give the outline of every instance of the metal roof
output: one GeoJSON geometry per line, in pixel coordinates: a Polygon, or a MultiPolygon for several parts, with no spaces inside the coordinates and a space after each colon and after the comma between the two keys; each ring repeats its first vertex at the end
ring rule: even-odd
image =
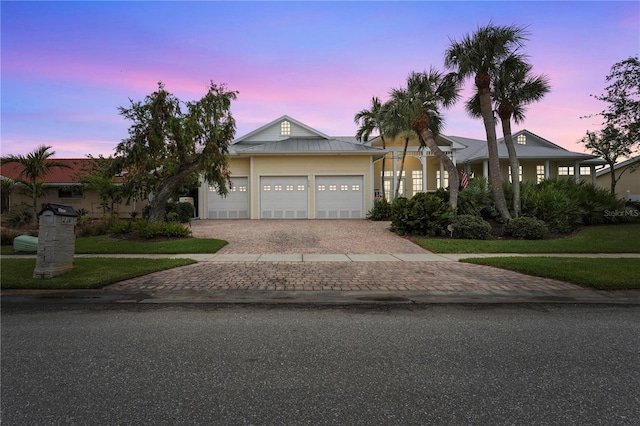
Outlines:
{"type": "Polygon", "coordinates": [[[340,138],[332,138],[328,139],[316,137],[302,138],[298,137],[277,141],[268,142],[259,144],[244,145],[240,143],[234,145],[234,152],[237,154],[255,154],[259,153],[272,154],[299,154],[322,153],[360,153],[381,154],[385,151],[380,148],[371,147],[357,143],[349,142],[348,137],[340,138]]]}

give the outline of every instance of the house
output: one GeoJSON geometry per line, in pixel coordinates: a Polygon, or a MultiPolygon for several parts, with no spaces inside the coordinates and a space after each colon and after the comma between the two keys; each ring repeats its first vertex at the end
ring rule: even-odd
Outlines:
{"type": "MultiPolygon", "coordinates": [[[[636,201],[640,201],[640,155],[638,155],[615,165],[614,167],[616,179],[619,179],[616,185],[616,196],[627,200],[636,201]]],[[[603,188],[610,189],[611,185],[611,170],[608,166],[596,172],[597,185],[603,188]]]]}
{"type": "MultiPolygon", "coordinates": [[[[404,136],[384,141],[377,137],[365,143],[358,142],[355,137],[334,137],[326,135],[289,116],[285,115],[233,141],[229,149],[229,165],[231,176],[231,190],[227,197],[218,196],[216,187],[203,182],[198,193],[198,209],[200,218],[207,219],[245,218],[250,219],[338,219],[365,218],[375,199],[384,193],[389,200],[394,198],[397,191],[400,196],[410,197],[419,192],[429,192],[448,186],[448,173],[438,159],[426,148],[421,148],[418,139],[409,137],[406,153],[404,136]]],[[[523,129],[513,135],[521,165],[520,180],[539,180],[565,176],[575,179],[588,179],[595,182],[595,166],[603,162],[592,155],[572,152],[523,129]]],[[[460,170],[464,170],[471,176],[488,176],[488,158],[486,141],[442,135],[436,141],[440,148],[451,157],[460,170]]],[[[503,141],[499,139],[499,149],[504,179],[509,177],[508,157],[503,141]]]]}
{"type": "MultiPolygon", "coordinates": [[[[103,208],[99,195],[96,191],[87,189],[80,182],[81,178],[91,167],[94,160],[87,158],[77,159],[54,159],[55,162],[64,164],[68,167],[57,167],[51,168],[49,173],[43,178],[43,187],[45,194],[38,198],[38,204],[54,203],[72,206],[76,210],[84,210],[92,217],[99,217],[106,213],[103,208]]],[[[25,185],[16,183],[10,195],[3,193],[3,210],[7,207],[12,208],[24,202],[31,206],[32,198],[25,185]]],[[[120,217],[129,217],[131,212],[135,211],[141,218],[141,210],[145,203],[133,202],[129,205],[123,202],[115,205],[114,209],[120,217]]],[[[22,166],[16,163],[8,163],[0,167],[0,178],[5,179],[10,179],[17,181],[22,170],[22,166]]]]}

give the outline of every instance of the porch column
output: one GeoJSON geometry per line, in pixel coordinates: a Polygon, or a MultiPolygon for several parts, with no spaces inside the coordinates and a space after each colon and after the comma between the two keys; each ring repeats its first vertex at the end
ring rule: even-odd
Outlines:
{"type": "Polygon", "coordinates": [[[444,188],[444,165],[442,161],[440,161],[440,180],[438,184],[439,189],[440,188],[444,188]]]}
{"type": "Polygon", "coordinates": [[[397,156],[397,152],[395,149],[392,152],[393,172],[393,176],[391,180],[391,187],[390,200],[393,200],[395,197],[396,176],[397,172],[397,162],[398,158],[397,156]]]}
{"type": "Polygon", "coordinates": [[[489,179],[488,162],[486,159],[484,162],[483,160],[483,176],[485,179],[489,179]]]}
{"type": "Polygon", "coordinates": [[[544,167],[544,178],[545,180],[549,179],[550,175],[550,164],[549,160],[545,160],[544,167]]]}
{"type": "Polygon", "coordinates": [[[579,183],[580,179],[580,162],[576,160],[574,163],[574,179],[575,183],[579,183]]]}
{"type": "Polygon", "coordinates": [[[591,182],[593,186],[596,186],[596,178],[595,165],[591,165],[590,168],[591,178],[591,182]]]}
{"type": "Polygon", "coordinates": [[[422,192],[427,192],[427,164],[428,158],[425,152],[423,155],[421,155],[422,169],[422,192]]]}

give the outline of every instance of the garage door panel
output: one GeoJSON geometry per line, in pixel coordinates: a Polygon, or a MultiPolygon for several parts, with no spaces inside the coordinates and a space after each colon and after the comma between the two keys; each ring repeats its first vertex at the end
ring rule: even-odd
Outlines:
{"type": "Polygon", "coordinates": [[[308,217],[308,178],[305,176],[284,176],[270,177],[261,177],[260,196],[260,202],[261,218],[268,219],[303,219],[308,217]]]}
{"type": "Polygon", "coordinates": [[[316,218],[323,219],[335,219],[364,218],[364,213],[363,208],[364,204],[363,187],[363,180],[362,176],[318,176],[316,179],[315,197],[316,203],[316,218]]]}
{"type": "Polygon", "coordinates": [[[231,178],[231,187],[227,196],[225,197],[218,195],[215,187],[209,187],[208,202],[208,219],[247,219],[249,215],[248,207],[249,203],[248,178],[244,177],[231,178]]]}

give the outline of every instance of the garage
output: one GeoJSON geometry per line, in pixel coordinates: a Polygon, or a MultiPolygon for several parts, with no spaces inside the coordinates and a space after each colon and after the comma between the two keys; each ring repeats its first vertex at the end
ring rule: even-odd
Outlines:
{"type": "Polygon", "coordinates": [[[264,219],[304,219],[308,217],[308,176],[265,176],[260,178],[260,217],[264,219]]]}
{"type": "Polygon", "coordinates": [[[315,179],[315,190],[316,218],[321,219],[335,219],[364,218],[364,209],[363,180],[363,176],[317,176],[315,179]]]}
{"type": "Polygon", "coordinates": [[[216,186],[209,186],[208,191],[208,210],[208,219],[245,219],[249,218],[249,202],[248,177],[235,177],[231,179],[231,186],[229,192],[226,197],[220,196],[217,192],[216,186]]]}

